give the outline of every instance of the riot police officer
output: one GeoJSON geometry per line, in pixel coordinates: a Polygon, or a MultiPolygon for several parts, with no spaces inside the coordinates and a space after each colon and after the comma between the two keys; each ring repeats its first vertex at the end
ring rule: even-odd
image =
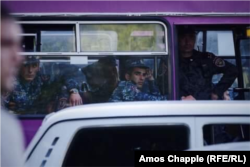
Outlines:
{"type": "Polygon", "coordinates": [[[47,112],[47,108],[51,101],[55,100],[55,96],[57,93],[61,95],[59,96],[64,99],[69,96],[69,100],[75,102],[71,105],[78,105],[82,104],[82,100],[80,96],[77,91],[78,83],[72,79],[67,79],[64,84],[67,88],[67,92],[58,92],[54,89],[55,90],[51,89],[51,85],[53,84],[48,75],[43,75],[39,72],[39,68],[40,61],[38,56],[27,56],[21,68],[20,73],[16,81],[15,87],[14,91],[9,94],[6,99],[6,107],[13,111],[17,114],[26,114],[30,113],[31,114],[43,112],[47,112]]]}
{"type": "Polygon", "coordinates": [[[223,99],[223,95],[233,83],[237,76],[237,69],[234,65],[211,53],[205,52],[201,52],[194,50],[195,41],[196,37],[196,33],[193,28],[188,27],[184,27],[179,30],[179,54],[180,64],[179,62],[180,90],[181,98],[188,100],[214,100],[223,99]],[[212,84],[212,78],[214,74],[218,74],[221,73],[224,75],[219,82],[215,85],[212,84]]]}
{"type": "Polygon", "coordinates": [[[145,65],[142,59],[138,59],[136,58],[127,60],[126,65],[126,73],[125,75],[126,81],[120,81],[117,88],[114,91],[109,101],[113,102],[128,101],[133,101],[162,100],[166,100],[168,96],[165,96],[161,95],[159,91],[154,82],[154,78],[150,69],[147,65],[145,65]],[[146,80],[147,78],[149,81],[149,91],[146,93],[142,91],[143,86],[146,80]]]}

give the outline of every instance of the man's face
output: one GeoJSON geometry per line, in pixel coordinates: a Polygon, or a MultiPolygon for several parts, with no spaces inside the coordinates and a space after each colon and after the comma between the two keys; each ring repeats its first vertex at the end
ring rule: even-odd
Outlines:
{"type": "Polygon", "coordinates": [[[35,63],[31,64],[23,65],[21,68],[21,75],[24,80],[29,82],[33,81],[36,76],[38,71],[39,71],[39,63],[35,63]]]}
{"type": "Polygon", "coordinates": [[[5,18],[1,20],[1,90],[4,91],[10,91],[13,89],[15,78],[17,74],[23,59],[23,58],[17,53],[21,51],[21,37],[17,34],[21,34],[21,29],[19,25],[15,24],[13,20],[5,18]]]}
{"type": "Polygon", "coordinates": [[[146,78],[147,74],[147,70],[143,68],[134,68],[131,74],[132,75],[126,74],[126,79],[131,81],[135,83],[137,87],[137,88],[141,89],[142,88],[146,78]]]}
{"type": "Polygon", "coordinates": [[[192,52],[194,48],[195,42],[196,37],[195,34],[185,34],[181,36],[180,35],[179,42],[179,48],[181,52],[186,53],[192,52]]]}

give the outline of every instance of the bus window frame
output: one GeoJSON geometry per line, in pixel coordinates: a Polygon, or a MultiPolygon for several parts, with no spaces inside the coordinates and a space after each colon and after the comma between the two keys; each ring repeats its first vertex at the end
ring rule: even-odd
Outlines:
{"type": "MultiPolygon", "coordinates": [[[[175,58],[173,57],[172,48],[172,33],[171,35],[172,30],[171,25],[167,19],[163,17],[157,16],[140,16],[142,17],[134,16],[104,16],[96,17],[92,16],[86,17],[51,17],[27,16],[23,17],[17,15],[18,20],[17,23],[22,24],[36,24],[40,23],[53,24],[57,23],[60,24],[75,24],[75,33],[76,40],[80,41],[80,26],[79,22],[86,23],[86,22],[91,23],[98,23],[109,22],[114,24],[118,22],[123,23],[131,22],[135,23],[139,22],[144,23],[159,23],[164,26],[165,44],[165,48],[167,52],[84,52],[86,53],[80,52],[80,43],[76,41],[76,52],[20,52],[20,55],[34,55],[44,57],[59,57],[63,56],[67,57],[74,56],[86,56],[94,58],[102,57],[107,56],[131,56],[142,57],[147,58],[147,57],[155,59],[155,65],[159,57],[165,57],[168,62],[168,100],[178,100],[176,95],[178,82],[175,75],[176,65],[176,61],[174,65],[173,63],[175,58]]],[[[46,117],[46,115],[18,115],[19,119],[24,119],[22,120],[31,119],[42,119],[46,117]]],[[[155,74],[157,74],[158,67],[155,67],[155,74]]]]}
{"type": "MultiPolygon", "coordinates": [[[[164,55],[168,55],[169,51],[168,43],[168,26],[164,23],[161,21],[18,21],[17,23],[22,25],[25,24],[35,24],[50,25],[61,24],[74,25],[76,28],[75,32],[76,44],[76,52],[28,52],[29,55],[30,54],[38,54],[42,55],[47,54],[53,55],[53,54],[68,55],[68,54],[73,55],[101,55],[106,53],[114,55],[157,55],[161,54],[164,55]],[[131,52],[103,51],[81,51],[80,44],[81,46],[80,37],[80,26],[86,24],[90,25],[99,24],[158,24],[162,26],[163,26],[164,30],[165,47],[165,51],[161,52],[158,51],[154,52],[137,52],[129,51],[131,52]]],[[[21,53],[23,54],[28,53],[26,52],[21,53]]]]}
{"type": "MultiPolygon", "coordinates": [[[[209,29],[203,30],[204,34],[203,32],[203,41],[205,50],[204,48],[203,51],[204,52],[208,52],[207,50],[207,37],[208,31],[231,31],[232,33],[233,38],[234,50],[234,55],[228,56],[230,55],[217,55],[215,54],[216,56],[222,58],[227,59],[231,59],[236,58],[236,50],[235,52],[236,48],[235,41],[235,37],[234,33],[235,35],[234,29],[230,28],[226,29],[227,28],[223,28],[221,29],[209,29]],[[204,37],[205,35],[205,39],[206,41],[204,41],[204,37]]],[[[218,26],[220,26],[219,24],[218,26]]]]}
{"type": "Polygon", "coordinates": [[[242,58],[245,59],[250,59],[250,56],[242,56],[241,53],[240,48],[240,44],[241,40],[245,40],[246,39],[250,40],[250,37],[240,37],[234,42],[236,42],[235,46],[236,46],[237,59],[238,69],[240,75],[238,75],[238,88],[234,88],[234,91],[239,93],[239,98],[242,100],[246,100],[245,98],[245,94],[243,93],[247,92],[250,92],[250,89],[245,87],[244,82],[242,66],[242,58]]]}
{"type": "MultiPolygon", "coordinates": [[[[174,37],[175,43],[174,41],[175,46],[174,48],[176,55],[177,66],[176,70],[176,74],[180,73],[179,72],[178,67],[179,69],[179,63],[178,65],[179,60],[178,39],[178,28],[184,26],[190,26],[195,27],[195,30],[204,32],[203,33],[203,48],[201,52],[206,52],[207,46],[206,48],[207,40],[207,31],[232,31],[234,46],[235,55],[233,56],[229,56],[225,55],[221,56],[215,55],[218,57],[225,59],[234,59],[236,62],[236,66],[238,70],[239,73],[236,79],[238,80],[238,88],[240,89],[244,89],[243,77],[242,70],[241,58],[242,58],[240,54],[239,45],[240,39],[249,39],[248,37],[244,37],[236,38],[236,33],[237,35],[236,29],[249,26],[246,24],[198,24],[183,23],[181,24],[174,24],[174,33],[175,39],[174,37]]],[[[177,97],[181,96],[180,95],[179,86],[179,77],[180,76],[176,75],[176,82],[178,83],[176,93],[177,91],[177,97]]],[[[237,88],[231,88],[233,92],[237,92],[237,88]]],[[[243,96],[242,94],[241,99],[245,100],[244,95],[243,96]]],[[[250,57],[247,57],[247,59],[250,59],[250,57]]]]}
{"type": "MultiPolygon", "coordinates": [[[[75,55],[71,56],[53,55],[47,55],[45,56],[40,56],[41,59],[40,59],[42,63],[58,62],[59,63],[69,63],[70,65],[70,57],[82,57],[84,56],[75,55]]],[[[154,67],[154,72],[153,74],[155,79],[157,79],[157,73],[159,66],[157,59],[158,60],[165,56],[163,55],[156,56],[144,55],[140,55],[136,57],[139,57],[145,59],[151,59],[155,62],[153,63],[154,67]]],[[[23,115],[18,115],[17,114],[18,118],[23,119],[23,120],[32,118],[37,119],[45,118],[47,114],[21,114],[23,115]]],[[[83,57],[88,57],[88,63],[91,62],[95,62],[99,59],[108,56],[106,55],[99,55],[95,56],[85,56],[83,57]]],[[[171,88],[171,86],[170,82],[172,82],[172,80],[170,80],[169,81],[170,77],[168,77],[168,85],[169,85],[168,90],[168,100],[172,100],[170,97],[172,90],[170,89],[169,88],[171,88]]],[[[117,56],[118,59],[124,56],[117,56]]],[[[123,55],[126,56],[132,56],[130,55],[123,55]]],[[[169,67],[169,71],[173,71],[170,69],[169,67]]],[[[59,112],[61,111],[57,111],[55,112],[59,112]]],[[[169,58],[169,56],[166,57],[169,58]]],[[[168,64],[170,64],[169,61],[168,64]]],[[[111,103],[113,102],[108,102],[111,103]]]]}

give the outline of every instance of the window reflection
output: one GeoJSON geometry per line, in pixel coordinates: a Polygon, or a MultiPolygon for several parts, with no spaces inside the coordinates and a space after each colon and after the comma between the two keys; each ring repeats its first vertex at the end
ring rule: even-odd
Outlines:
{"type": "Polygon", "coordinates": [[[138,24],[112,24],[106,25],[108,24],[82,25],[80,26],[81,32],[81,51],[111,51],[126,52],[130,51],[141,52],[164,52],[166,49],[164,29],[162,25],[158,24],[138,24]]]}

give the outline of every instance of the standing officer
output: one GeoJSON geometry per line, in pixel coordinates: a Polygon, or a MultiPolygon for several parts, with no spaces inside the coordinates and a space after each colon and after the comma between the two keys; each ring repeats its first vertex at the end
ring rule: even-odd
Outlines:
{"type": "Polygon", "coordinates": [[[125,75],[126,81],[121,81],[118,85],[118,86],[114,91],[109,101],[113,102],[128,101],[143,101],[152,100],[150,101],[157,100],[167,100],[167,96],[164,96],[160,95],[160,93],[158,89],[155,85],[154,80],[152,73],[147,65],[144,64],[143,60],[139,59],[128,59],[126,63],[126,73],[125,75]],[[142,91],[143,86],[146,80],[147,78],[149,81],[149,93],[146,93],[142,91]]]}
{"type": "Polygon", "coordinates": [[[237,76],[237,68],[232,64],[220,58],[215,56],[214,54],[205,52],[201,52],[194,50],[196,35],[195,31],[189,27],[183,27],[179,32],[179,42],[180,66],[179,70],[180,74],[180,93],[182,99],[191,100],[214,100],[223,99],[223,95],[232,84],[237,76]],[[212,78],[214,74],[218,74],[221,73],[224,75],[219,82],[214,87],[212,83],[212,78]]]}

